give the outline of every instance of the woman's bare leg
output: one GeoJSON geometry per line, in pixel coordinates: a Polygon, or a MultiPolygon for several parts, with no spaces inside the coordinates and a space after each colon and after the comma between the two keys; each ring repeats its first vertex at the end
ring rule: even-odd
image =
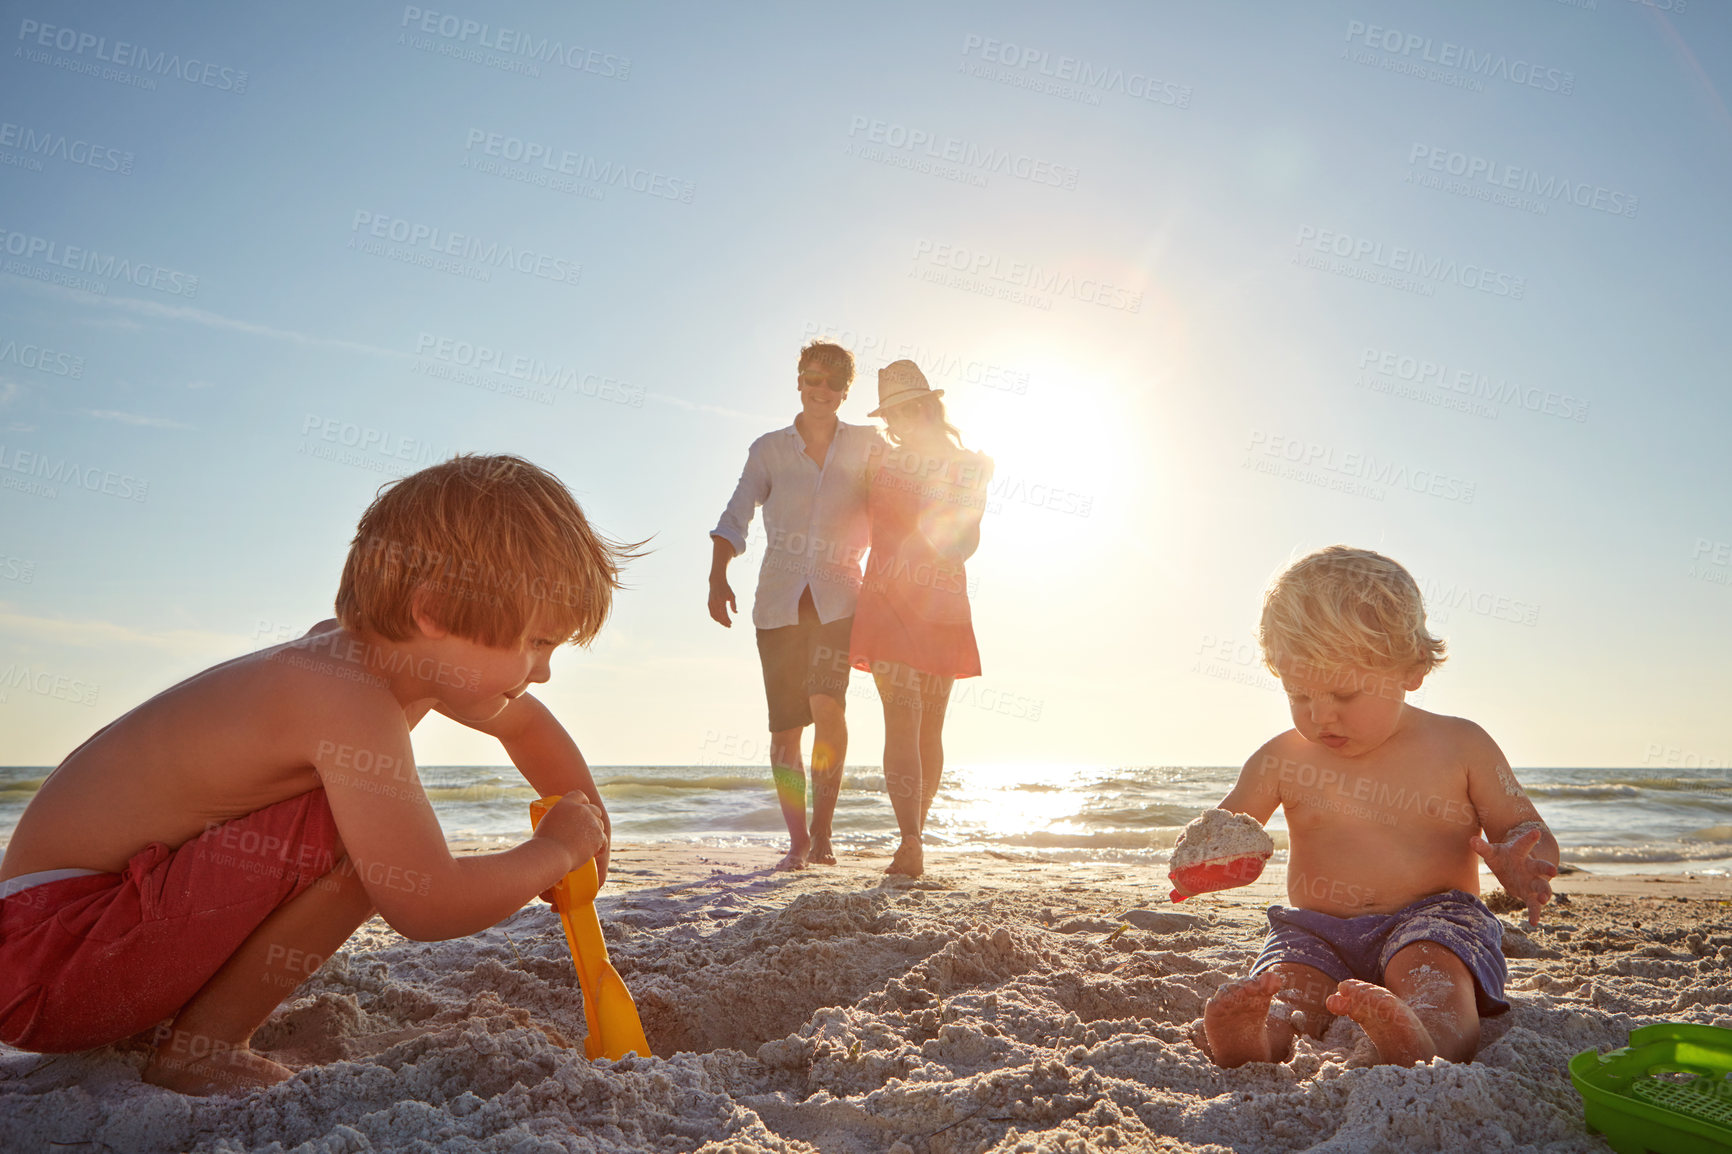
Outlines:
{"type": "Polygon", "coordinates": [[[920,745],[922,700],[916,683],[910,679],[919,676],[907,666],[888,662],[883,670],[875,669],[874,674],[884,711],[885,727],[884,775],[900,834],[900,844],[886,872],[918,877],[923,871],[923,854],[921,845],[923,777],[920,745]]]}
{"type": "Polygon", "coordinates": [[[942,734],[953,678],[921,674],[921,712],[919,738],[922,778],[921,829],[923,833],[927,815],[941,783],[944,764],[942,734]]]}

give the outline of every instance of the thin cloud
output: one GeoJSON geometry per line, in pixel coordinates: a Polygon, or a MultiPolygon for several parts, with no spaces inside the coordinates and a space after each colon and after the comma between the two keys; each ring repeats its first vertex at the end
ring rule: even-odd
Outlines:
{"type": "Polygon", "coordinates": [[[146,416],[115,410],[80,410],[85,415],[106,420],[110,420],[131,425],[158,428],[183,429],[194,429],[192,425],[166,418],[146,416]]]}
{"type": "Polygon", "coordinates": [[[238,332],[312,347],[331,348],[402,360],[413,360],[413,355],[404,351],[384,348],[364,343],[317,336],[229,317],[200,308],[118,296],[96,296],[71,290],[61,286],[26,280],[22,284],[27,290],[50,294],[63,300],[163,320],[182,321],[224,331],[238,332]]]}
{"type": "Polygon", "coordinates": [[[0,633],[68,646],[95,648],[117,645],[142,646],[179,654],[203,656],[237,653],[258,647],[258,642],[241,635],[194,629],[143,630],[105,620],[52,618],[16,612],[11,605],[0,603],[0,633]]]}
{"type": "Polygon", "coordinates": [[[774,420],[780,419],[766,415],[747,412],[710,404],[690,401],[683,398],[646,391],[644,395],[648,399],[667,404],[693,412],[703,412],[755,421],[774,420]]]}

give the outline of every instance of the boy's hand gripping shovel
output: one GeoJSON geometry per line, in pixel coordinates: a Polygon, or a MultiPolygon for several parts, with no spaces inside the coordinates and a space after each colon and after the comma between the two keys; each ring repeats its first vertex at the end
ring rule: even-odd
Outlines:
{"type": "MultiPolygon", "coordinates": [[[[583,995],[588,1034],[584,1044],[587,1058],[605,1057],[614,1061],[635,1050],[642,1057],[652,1056],[632,996],[610,961],[593,901],[600,887],[594,859],[569,873],[554,886],[554,904],[562,922],[583,995]]],[[[532,829],[560,798],[557,794],[531,803],[532,829]]]]}

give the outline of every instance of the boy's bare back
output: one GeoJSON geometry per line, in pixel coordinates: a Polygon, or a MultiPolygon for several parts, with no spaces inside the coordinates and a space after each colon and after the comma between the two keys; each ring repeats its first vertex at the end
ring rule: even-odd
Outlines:
{"type": "MultiPolygon", "coordinates": [[[[548,847],[528,845],[494,856],[495,866],[454,861],[415,769],[409,731],[433,706],[471,727],[506,739],[552,719],[524,690],[543,679],[551,638],[513,663],[482,646],[453,637],[397,643],[355,635],[332,621],[322,622],[304,637],[215,666],[155,696],[93,736],[48,777],[21,821],[0,868],[0,879],[44,870],[78,868],[118,873],[132,855],[153,841],[176,847],[224,822],[323,787],[352,869],[387,922],[413,937],[438,937],[491,923],[477,918],[511,912],[474,894],[477,871],[503,877],[533,865],[503,859],[538,856],[548,847]]],[[[544,835],[557,838],[566,829],[563,820],[544,835]]],[[[565,792],[570,784],[550,782],[548,792],[565,792]]]]}
{"type": "Polygon", "coordinates": [[[359,665],[333,656],[331,641],[340,634],[335,620],[320,623],[303,638],[224,662],[163,691],[103,728],[67,757],[43,785],[8,848],[0,878],[66,867],[118,872],[141,847],[153,841],[177,846],[217,824],[323,786],[315,761],[319,741],[344,737],[350,745],[378,750],[407,749],[410,720],[379,678],[359,665]]]}

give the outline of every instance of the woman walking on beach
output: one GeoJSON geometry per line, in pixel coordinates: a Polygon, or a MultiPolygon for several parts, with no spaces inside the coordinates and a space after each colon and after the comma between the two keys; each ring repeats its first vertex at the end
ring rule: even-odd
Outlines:
{"type": "Polygon", "coordinates": [[[964,448],[941,403],[943,390],[932,390],[914,361],[900,359],[879,371],[879,407],[868,416],[883,416],[889,444],[876,448],[868,461],[870,549],[851,636],[850,663],[873,674],[886,716],[883,770],[902,839],[886,872],[914,877],[923,873],[922,835],[926,814],[939,787],[943,766],[942,728],[953,679],[981,674],[969,607],[964,563],[976,550],[992,461],[964,448]]]}

